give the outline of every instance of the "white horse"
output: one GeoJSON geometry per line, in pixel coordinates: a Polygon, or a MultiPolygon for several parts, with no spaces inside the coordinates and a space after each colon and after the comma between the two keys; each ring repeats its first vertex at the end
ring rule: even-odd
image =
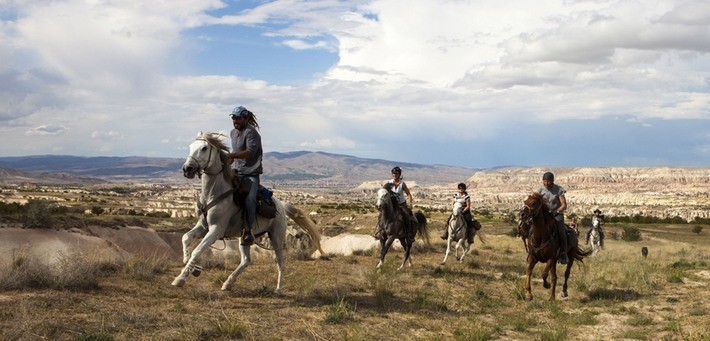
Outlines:
{"type": "MultiPolygon", "coordinates": [[[[190,144],[188,157],[182,167],[185,177],[192,179],[196,174],[201,178],[202,190],[197,205],[198,220],[195,226],[182,236],[184,268],[172,283],[173,286],[182,287],[191,271],[197,277],[202,269],[197,262],[202,253],[216,241],[221,238],[240,234],[245,224],[242,216],[243,208],[235,204],[233,197],[234,189],[232,183],[232,171],[227,161],[228,148],[220,139],[221,135],[213,133],[200,133],[197,139],[190,144]],[[198,238],[203,238],[191,253],[189,249],[190,242],[198,238]]],[[[287,217],[292,219],[312,237],[314,248],[324,254],[320,246],[320,236],[315,225],[301,210],[288,203],[283,202],[273,197],[277,213],[274,218],[268,219],[258,215],[252,230],[255,238],[266,233],[270,240],[271,247],[274,251],[278,270],[276,292],[281,291],[284,266],[284,252],[286,241],[287,217]]],[[[250,253],[251,245],[240,245],[241,262],[222,285],[221,290],[229,290],[240,273],[244,271],[251,262],[250,253]]]]}
{"type": "MultiPolygon", "coordinates": [[[[466,230],[467,224],[462,213],[464,206],[461,202],[458,201],[454,203],[452,215],[448,224],[448,230],[447,247],[444,259],[441,264],[445,264],[450,253],[452,242],[456,242],[455,253],[456,259],[463,263],[464,258],[469,251],[472,244],[469,244],[466,237],[466,230]],[[459,251],[462,247],[463,251],[459,259],[459,251]]],[[[475,237],[477,231],[474,228],[473,233],[475,237]]]]}
{"type": "Polygon", "coordinates": [[[592,226],[592,228],[590,236],[590,241],[593,252],[593,255],[596,255],[601,249],[601,236],[599,230],[599,222],[598,220],[594,220],[592,226]]]}

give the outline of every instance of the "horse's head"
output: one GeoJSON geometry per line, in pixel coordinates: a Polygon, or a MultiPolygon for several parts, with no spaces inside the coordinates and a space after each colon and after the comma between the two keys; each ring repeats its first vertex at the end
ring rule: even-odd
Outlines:
{"type": "Polygon", "coordinates": [[[378,210],[381,210],[385,205],[389,205],[391,201],[390,196],[390,192],[387,188],[382,188],[377,191],[377,199],[376,206],[378,210]]]}
{"type": "Polygon", "coordinates": [[[528,227],[532,226],[534,218],[541,213],[545,213],[547,210],[547,206],[544,202],[543,195],[536,193],[532,193],[524,202],[520,210],[519,234],[523,235],[527,235],[528,227]]]}
{"type": "Polygon", "coordinates": [[[456,217],[460,215],[462,213],[464,206],[465,205],[458,201],[456,201],[453,206],[453,210],[452,213],[454,217],[456,217]]]}
{"type": "MultiPolygon", "coordinates": [[[[192,179],[196,175],[200,176],[203,172],[207,174],[213,175],[225,170],[226,156],[227,147],[219,139],[220,135],[213,133],[201,133],[196,140],[189,145],[189,150],[187,158],[183,165],[182,169],[185,177],[192,179]]],[[[226,167],[226,170],[230,170],[229,167],[226,167]]]]}

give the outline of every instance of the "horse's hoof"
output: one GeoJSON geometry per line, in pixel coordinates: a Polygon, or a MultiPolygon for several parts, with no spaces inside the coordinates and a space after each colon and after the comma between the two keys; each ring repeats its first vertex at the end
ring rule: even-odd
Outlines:
{"type": "Polygon", "coordinates": [[[546,289],[552,288],[551,287],[550,283],[546,282],[543,282],[543,287],[546,289]]]}
{"type": "Polygon", "coordinates": [[[565,298],[568,297],[568,293],[566,292],[562,292],[561,297],[565,298]]]}
{"type": "Polygon", "coordinates": [[[228,283],[224,282],[220,290],[223,291],[227,291],[231,290],[232,285],[228,283]]]}
{"type": "Polygon", "coordinates": [[[184,279],[180,278],[175,278],[171,285],[177,287],[182,287],[184,285],[185,281],[184,279]]]}
{"type": "Polygon", "coordinates": [[[533,300],[533,296],[531,295],[526,295],[524,299],[526,301],[531,301],[533,300]]]}
{"type": "Polygon", "coordinates": [[[201,271],[203,270],[199,269],[195,269],[190,273],[195,277],[199,277],[201,275],[201,271]]]}

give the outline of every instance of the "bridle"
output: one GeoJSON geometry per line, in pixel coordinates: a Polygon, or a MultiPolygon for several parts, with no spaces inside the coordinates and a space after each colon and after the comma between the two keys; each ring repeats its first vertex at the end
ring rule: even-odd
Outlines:
{"type": "MultiPolygon", "coordinates": [[[[531,236],[530,234],[527,234],[527,228],[526,231],[527,235],[523,235],[521,231],[523,226],[528,226],[532,227],[534,223],[533,221],[534,217],[538,215],[540,211],[543,206],[541,202],[537,208],[530,207],[528,204],[524,203],[523,207],[521,209],[521,216],[518,228],[518,232],[521,236],[527,253],[531,252],[530,251],[526,242],[531,236]]],[[[541,246],[536,249],[542,248],[541,246]]]]}
{"type": "Polygon", "coordinates": [[[203,173],[209,175],[216,175],[222,172],[224,167],[224,163],[220,162],[220,169],[213,173],[207,172],[210,165],[212,157],[214,145],[204,138],[200,137],[194,141],[203,141],[209,145],[209,149],[208,158],[205,166],[203,167],[200,163],[200,161],[191,155],[188,158],[194,161],[198,165],[198,169],[196,173],[199,179],[203,173]]]}

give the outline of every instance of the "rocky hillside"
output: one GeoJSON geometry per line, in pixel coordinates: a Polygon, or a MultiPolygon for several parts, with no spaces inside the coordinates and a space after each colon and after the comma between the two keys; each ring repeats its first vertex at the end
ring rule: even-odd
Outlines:
{"type": "MultiPolygon", "coordinates": [[[[589,215],[596,207],[609,215],[647,215],[659,217],[672,217],[679,216],[690,221],[696,217],[710,218],[710,168],[706,167],[597,167],[563,168],[511,167],[478,171],[466,180],[469,187],[469,193],[474,195],[474,205],[494,211],[505,210],[513,210],[521,205],[523,200],[541,184],[541,176],[546,171],[552,171],[556,177],[555,182],[566,189],[569,206],[568,212],[580,215],[589,215]]],[[[449,188],[436,187],[431,190],[433,196],[448,196],[455,187],[453,183],[449,188]]]]}
{"type": "MultiPolygon", "coordinates": [[[[389,179],[391,168],[397,165],[403,168],[405,177],[416,178],[418,183],[429,185],[444,184],[465,179],[475,172],[475,169],[442,165],[426,165],[365,158],[319,152],[300,151],[285,153],[271,152],[264,155],[264,174],[262,178],[264,182],[281,187],[330,188],[345,188],[376,179],[389,179]]],[[[5,173],[0,172],[0,182],[32,182],[46,184],[66,184],[70,179],[53,176],[58,173],[117,182],[185,183],[181,169],[184,159],[170,158],[124,157],[86,157],[47,155],[45,156],[10,157],[0,157],[0,166],[6,169],[5,173]]],[[[82,180],[75,184],[86,183],[82,180]]]]}

